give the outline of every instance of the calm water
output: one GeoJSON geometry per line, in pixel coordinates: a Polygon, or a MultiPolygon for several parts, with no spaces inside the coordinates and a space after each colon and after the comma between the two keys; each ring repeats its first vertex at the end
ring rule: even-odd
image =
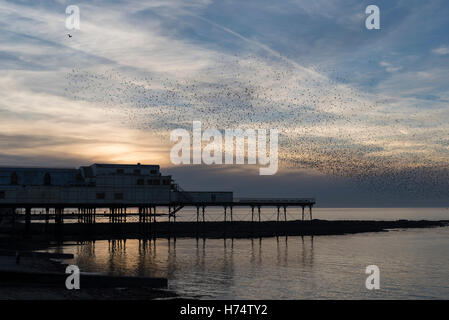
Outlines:
{"type": "MultiPolygon", "coordinates": [[[[338,236],[288,237],[253,239],[202,240],[188,239],[145,241],[134,240],[120,241],[99,241],[80,244],[74,243],[53,250],[75,254],[75,259],[67,262],[76,264],[84,271],[121,275],[154,276],[169,278],[169,287],[184,296],[216,299],[361,299],[449,299],[449,227],[411,230],[393,230],[389,232],[338,236]],[[381,290],[370,291],[365,288],[365,267],[372,264],[378,265],[381,273],[381,290]]],[[[361,212],[333,210],[328,212],[328,216],[337,215],[341,218],[356,219],[383,218],[386,211],[398,218],[441,219],[449,214],[442,209],[365,209],[361,212]]],[[[333,209],[322,209],[324,218],[325,212],[333,209]]]]}

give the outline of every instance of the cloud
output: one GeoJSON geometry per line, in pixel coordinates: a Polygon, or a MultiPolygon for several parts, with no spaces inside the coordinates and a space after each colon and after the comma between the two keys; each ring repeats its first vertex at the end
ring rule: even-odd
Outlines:
{"type": "Polygon", "coordinates": [[[447,47],[443,46],[443,47],[436,48],[432,50],[432,54],[433,53],[437,55],[448,55],[449,53],[449,47],[447,47]]]}
{"type": "Polygon", "coordinates": [[[382,60],[379,64],[384,67],[387,72],[393,73],[398,71],[402,68],[399,66],[395,66],[390,63],[383,61],[382,60]]]}

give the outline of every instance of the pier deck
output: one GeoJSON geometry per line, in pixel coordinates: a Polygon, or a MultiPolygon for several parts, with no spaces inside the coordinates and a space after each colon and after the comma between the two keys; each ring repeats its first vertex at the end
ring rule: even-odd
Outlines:
{"type": "MultiPolygon", "coordinates": [[[[287,222],[287,207],[300,208],[301,219],[305,220],[306,212],[305,208],[308,208],[309,219],[312,220],[312,209],[316,202],[314,198],[238,198],[231,201],[211,201],[209,200],[203,201],[194,200],[186,198],[164,203],[150,204],[152,203],[98,203],[94,202],[75,207],[71,204],[65,203],[50,204],[46,203],[2,204],[1,207],[10,209],[10,219],[13,226],[18,219],[17,210],[25,211],[23,215],[19,215],[25,219],[26,232],[29,230],[31,223],[37,216],[32,214],[32,209],[41,209],[45,210],[45,214],[40,215],[40,219],[44,218],[47,224],[53,218],[56,225],[61,225],[68,216],[73,218],[73,214],[69,215],[66,211],[73,212],[78,219],[78,223],[90,224],[94,224],[99,216],[108,217],[111,224],[121,224],[129,222],[127,218],[133,216],[138,216],[138,223],[143,225],[148,224],[159,224],[164,222],[158,222],[158,218],[162,216],[168,217],[168,223],[176,223],[176,219],[182,209],[186,207],[192,207],[196,208],[196,223],[206,223],[205,215],[207,207],[223,207],[223,222],[234,222],[233,207],[247,207],[251,209],[251,222],[262,222],[261,215],[261,209],[264,207],[273,207],[277,208],[277,222],[287,222]],[[130,209],[137,209],[137,213],[132,213],[130,209]],[[108,209],[101,214],[99,209],[108,209]]],[[[7,215],[3,214],[3,219],[8,218],[7,215]]]]}

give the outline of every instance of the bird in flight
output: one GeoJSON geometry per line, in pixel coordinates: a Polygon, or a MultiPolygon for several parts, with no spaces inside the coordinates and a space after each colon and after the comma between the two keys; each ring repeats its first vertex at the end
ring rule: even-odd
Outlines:
{"type": "Polygon", "coordinates": [[[67,34],[70,39],[72,36],[71,34],[67,34]]]}

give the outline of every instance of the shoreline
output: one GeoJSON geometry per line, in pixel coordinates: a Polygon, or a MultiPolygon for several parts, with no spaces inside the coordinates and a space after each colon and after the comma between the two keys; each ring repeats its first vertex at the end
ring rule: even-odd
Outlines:
{"type": "Polygon", "coordinates": [[[327,235],[339,235],[372,232],[382,232],[394,229],[424,228],[449,226],[449,220],[405,220],[387,221],[365,220],[320,220],[316,219],[311,221],[303,221],[299,220],[278,222],[274,221],[250,222],[245,221],[223,222],[160,222],[149,224],[141,224],[136,222],[120,223],[97,223],[93,224],[73,223],[66,223],[61,225],[40,223],[31,224],[29,231],[26,235],[24,224],[16,224],[14,233],[0,240],[0,249],[2,242],[15,239],[26,245],[27,238],[37,241],[78,241],[101,240],[126,239],[174,238],[252,238],[284,236],[327,235]]]}

